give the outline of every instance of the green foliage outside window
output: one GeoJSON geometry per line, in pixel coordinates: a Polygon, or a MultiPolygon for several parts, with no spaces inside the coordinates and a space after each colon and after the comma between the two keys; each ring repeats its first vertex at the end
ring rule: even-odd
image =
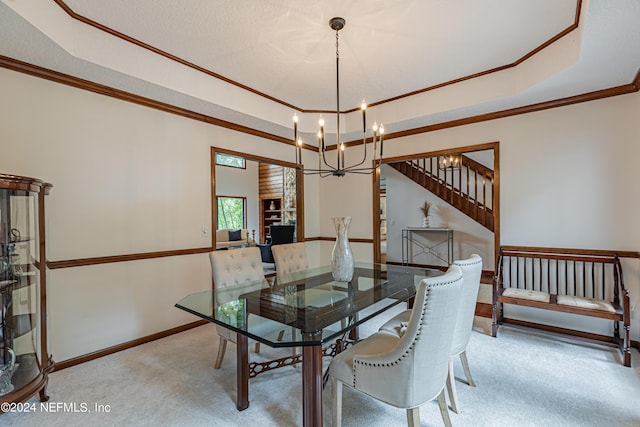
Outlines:
{"type": "Polygon", "coordinates": [[[245,228],[245,199],[240,197],[217,197],[217,229],[241,229],[245,228]]]}
{"type": "Polygon", "coordinates": [[[245,159],[240,157],[224,154],[216,153],[216,164],[220,165],[233,167],[240,168],[245,168],[245,159]]]}

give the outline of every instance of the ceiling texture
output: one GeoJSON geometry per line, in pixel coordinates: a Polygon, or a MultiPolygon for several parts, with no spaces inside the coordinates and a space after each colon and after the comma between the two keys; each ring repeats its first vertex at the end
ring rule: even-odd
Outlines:
{"type": "Polygon", "coordinates": [[[634,0],[281,0],[0,0],[0,55],[172,105],[281,137],[291,137],[290,123],[294,110],[305,119],[300,129],[312,136],[318,114],[336,114],[336,38],[327,21],[336,15],[346,19],[346,27],[339,32],[340,78],[340,107],[346,118],[343,131],[357,138],[356,109],[364,98],[374,119],[384,122],[388,132],[399,132],[420,127],[580,95],[633,83],[640,68],[640,1],[634,0]]]}

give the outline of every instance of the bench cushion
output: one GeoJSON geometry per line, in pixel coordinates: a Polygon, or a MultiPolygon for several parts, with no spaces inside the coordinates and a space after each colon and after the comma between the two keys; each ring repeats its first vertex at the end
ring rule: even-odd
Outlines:
{"type": "Polygon", "coordinates": [[[548,303],[550,299],[550,295],[548,293],[532,290],[521,289],[515,288],[507,288],[503,290],[502,296],[507,297],[525,299],[527,300],[544,302],[548,303]]]}
{"type": "Polygon", "coordinates": [[[616,311],[612,304],[607,301],[589,298],[575,296],[557,295],[557,304],[561,305],[572,306],[582,308],[598,310],[610,312],[615,313],[616,311]]]}

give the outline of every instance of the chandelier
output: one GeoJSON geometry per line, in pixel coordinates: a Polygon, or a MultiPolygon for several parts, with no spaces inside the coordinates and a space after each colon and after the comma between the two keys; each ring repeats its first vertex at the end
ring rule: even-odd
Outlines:
{"type": "MultiPolygon", "coordinates": [[[[363,166],[367,158],[366,135],[366,104],[363,100],[360,108],[362,112],[362,161],[348,166],[345,163],[345,145],[340,136],[340,103],[339,80],[339,31],[345,27],[345,18],[335,17],[329,21],[330,28],[335,30],[336,44],[336,149],[337,153],[335,163],[327,161],[325,140],[324,119],[320,115],[318,138],[318,169],[302,169],[305,175],[320,175],[320,177],[336,176],[341,177],[348,173],[371,174],[381,163],[383,151],[384,131],[384,125],[375,123],[372,127],[373,135],[372,139],[373,149],[373,166],[369,167],[363,166]]],[[[296,151],[296,164],[302,167],[302,140],[298,134],[298,117],[295,113],[293,118],[294,126],[294,143],[296,151]]]]}
{"type": "Polygon", "coordinates": [[[439,162],[438,162],[440,170],[456,170],[462,168],[462,155],[458,154],[450,154],[439,157],[439,162]]]}

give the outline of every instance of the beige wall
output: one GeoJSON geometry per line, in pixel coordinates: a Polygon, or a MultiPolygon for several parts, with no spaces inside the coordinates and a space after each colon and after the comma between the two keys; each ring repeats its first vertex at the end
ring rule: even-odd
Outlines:
{"type": "MultiPolygon", "coordinates": [[[[50,261],[202,247],[211,246],[211,235],[203,237],[200,228],[211,223],[210,146],[237,150],[241,149],[265,157],[286,157],[290,152],[281,144],[258,138],[6,70],[0,68],[0,172],[36,177],[52,183],[54,187],[47,199],[48,257],[50,261]]],[[[175,308],[174,304],[185,295],[211,287],[209,262],[205,254],[50,270],[48,300],[50,350],[56,361],[62,361],[197,320],[194,316],[175,308]]]]}
{"type": "MultiPolygon", "coordinates": [[[[640,155],[640,93],[636,93],[580,104],[385,141],[385,155],[391,157],[500,141],[500,172],[501,244],[638,251],[640,247],[640,230],[636,220],[640,207],[640,169],[636,166],[640,155]]],[[[320,218],[328,218],[338,211],[353,216],[351,235],[357,237],[372,236],[370,177],[346,176],[338,188],[330,178],[320,182],[321,207],[320,218]]],[[[632,296],[632,338],[637,340],[640,335],[640,261],[636,259],[623,262],[626,285],[632,296]]],[[[577,316],[558,316],[537,310],[520,315],[523,319],[534,321],[554,317],[556,325],[604,333],[611,328],[611,322],[598,322],[597,327],[588,319],[577,316]]],[[[328,221],[322,221],[322,234],[329,235],[330,230],[328,221]]],[[[353,244],[355,250],[365,245],[353,244]]]]}
{"type": "MultiPolygon", "coordinates": [[[[0,68],[0,168],[1,172],[37,177],[55,184],[48,201],[48,245],[50,261],[209,246],[211,238],[201,236],[201,225],[210,223],[210,146],[217,146],[270,158],[292,159],[291,147],[16,73],[0,68]]],[[[500,141],[502,244],[639,250],[640,232],[635,220],[640,207],[637,185],[640,175],[636,162],[640,157],[639,94],[633,94],[403,138],[385,141],[385,155],[392,156],[500,141]]],[[[49,294],[50,349],[57,362],[197,320],[173,306],[183,295],[210,287],[210,272],[206,254],[54,270],[50,272],[49,294]]],[[[365,174],[338,178],[305,177],[305,227],[307,236],[334,236],[331,216],[352,215],[350,237],[372,238],[372,177],[365,174]]],[[[640,292],[640,268],[637,260],[625,261],[625,278],[633,298],[633,338],[637,340],[640,328],[637,305],[640,292]]],[[[314,242],[309,250],[314,263],[328,262],[332,242],[314,242]]],[[[372,260],[371,244],[352,243],[356,260],[372,260]]],[[[313,154],[305,151],[305,163],[316,164],[313,154]]],[[[593,328],[572,318],[580,327],[593,328]]]]}

